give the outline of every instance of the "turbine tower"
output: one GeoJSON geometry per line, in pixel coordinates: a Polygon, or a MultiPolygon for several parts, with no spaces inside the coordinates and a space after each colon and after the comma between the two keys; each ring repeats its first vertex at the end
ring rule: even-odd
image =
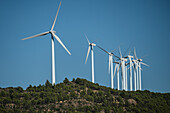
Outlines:
{"type": "Polygon", "coordinates": [[[56,14],[56,15],[53,23],[50,31],[44,32],[33,36],[22,39],[20,40],[24,40],[33,38],[46,35],[49,34],[51,34],[51,38],[52,52],[51,50],[52,54],[52,85],[56,84],[55,83],[55,64],[54,49],[54,38],[60,43],[67,52],[71,55],[71,54],[62,42],[59,37],[54,33],[57,33],[53,30],[55,25],[56,21],[59,11],[61,4],[61,0],[56,14]]]}
{"type": "MultiPolygon", "coordinates": [[[[118,57],[113,54],[113,51],[115,51],[114,49],[112,52],[109,52],[107,51],[101,47],[99,46],[96,46],[98,47],[109,55],[109,72],[111,74],[111,87],[113,89],[114,88],[113,78],[115,77],[113,76],[113,56],[118,57]]],[[[119,57],[118,58],[119,58],[119,57]]]]}
{"type": "Polygon", "coordinates": [[[87,40],[89,45],[87,54],[85,64],[86,64],[90,50],[91,50],[91,57],[92,71],[92,81],[94,84],[94,57],[93,53],[94,49],[93,47],[97,45],[93,43],[90,43],[90,42],[87,37],[85,33],[85,36],[87,40]]]}
{"type": "Polygon", "coordinates": [[[128,85],[127,78],[128,80],[128,75],[127,71],[128,71],[127,67],[129,64],[130,63],[125,63],[125,88],[126,92],[128,89],[128,85]]]}

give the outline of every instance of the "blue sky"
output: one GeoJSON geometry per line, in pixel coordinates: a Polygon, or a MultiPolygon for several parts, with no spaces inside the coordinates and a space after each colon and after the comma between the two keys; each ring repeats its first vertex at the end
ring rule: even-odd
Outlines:
{"type": "MultiPolygon", "coordinates": [[[[87,80],[91,81],[91,61],[89,58],[85,66],[85,60],[88,44],[83,33],[86,33],[90,41],[94,41],[100,46],[109,51],[111,51],[119,46],[121,47],[122,53],[124,53],[129,46],[133,47],[135,46],[137,51],[137,55],[139,58],[145,55],[148,55],[142,61],[150,65],[150,67],[142,66],[142,89],[145,89],[156,92],[170,92],[169,82],[170,78],[169,72],[170,52],[169,53],[170,45],[170,0],[91,0],[63,0],[54,30],[72,54],[71,56],[65,51],[59,43],[55,40],[56,80],[57,84],[63,81],[66,76],[70,80],[78,77],[87,79],[87,80]]],[[[58,0],[31,0],[27,1],[19,0],[1,0],[0,3],[0,87],[11,87],[21,86],[25,88],[29,86],[29,84],[35,85],[44,84],[47,79],[51,82],[51,44],[50,35],[45,36],[23,41],[20,39],[50,30],[60,1],[58,0]]],[[[108,55],[96,47],[94,48],[95,66],[95,82],[105,86],[110,87],[110,76],[108,73],[108,55]]],[[[114,53],[118,56],[118,51],[114,53]]]]}

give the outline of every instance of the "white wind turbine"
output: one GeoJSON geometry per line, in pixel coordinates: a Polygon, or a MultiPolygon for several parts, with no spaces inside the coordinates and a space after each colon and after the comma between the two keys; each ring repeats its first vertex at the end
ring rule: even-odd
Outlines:
{"type": "Polygon", "coordinates": [[[141,85],[141,72],[142,68],[141,70],[141,64],[142,64],[149,67],[150,66],[142,62],[142,59],[138,59],[139,65],[139,90],[142,90],[141,85]]]}
{"type": "Polygon", "coordinates": [[[132,58],[134,57],[130,55],[130,51],[129,54],[129,55],[124,58],[128,58],[129,60],[129,67],[130,71],[129,69],[130,82],[130,91],[132,91],[132,65],[133,67],[132,58]]]}
{"type": "Polygon", "coordinates": [[[146,66],[150,66],[142,62],[142,59],[143,57],[139,59],[138,57],[137,59],[136,51],[134,47],[134,54],[136,59],[137,69],[138,73],[137,71],[137,88],[140,90],[142,90],[141,85],[141,72],[142,68],[141,70],[141,64],[145,65],[146,66]],[[138,71],[138,69],[139,69],[139,70],[138,71]]]}
{"type": "Polygon", "coordinates": [[[90,43],[90,42],[87,37],[85,33],[85,36],[87,40],[89,45],[87,54],[85,64],[86,64],[90,50],[91,50],[91,57],[92,71],[92,81],[94,84],[94,56],[93,52],[94,48],[93,47],[97,45],[93,43],[90,43]]]}
{"type": "MultiPolygon", "coordinates": [[[[120,57],[119,56],[120,64],[119,64],[119,69],[120,69],[121,66],[121,75],[122,75],[122,90],[126,90],[126,84],[125,84],[125,62],[127,61],[127,59],[123,57],[122,57],[121,51],[119,46],[119,54],[120,54],[120,57]]],[[[119,71],[119,70],[118,71],[119,71]]]]}
{"type": "Polygon", "coordinates": [[[134,74],[134,90],[135,92],[137,88],[135,87],[137,87],[136,84],[136,78],[138,70],[136,69],[138,69],[137,60],[133,59],[132,62],[133,62],[134,74]]]}
{"type": "Polygon", "coordinates": [[[119,67],[120,63],[120,62],[115,61],[114,63],[115,63],[114,75],[113,75],[114,77],[117,70],[117,89],[120,90],[119,83],[119,71],[120,65],[119,67]]]}
{"type": "Polygon", "coordinates": [[[117,57],[118,58],[120,57],[115,56],[113,53],[113,51],[116,51],[114,50],[111,52],[106,51],[106,50],[99,46],[96,47],[98,47],[109,55],[109,72],[111,75],[111,86],[112,90],[114,87],[113,78],[114,78],[113,73],[113,56],[117,57]]]}
{"type": "Polygon", "coordinates": [[[54,37],[55,37],[57,41],[61,44],[66,51],[71,55],[71,54],[62,42],[59,37],[54,33],[57,33],[53,30],[55,25],[56,21],[59,11],[61,4],[61,0],[56,14],[56,15],[53,23],[50,31],[44,32],[40,34],[39,34],[29,37],[22,39],[23,40],[29,39],[37,37],[42,36],[49,34],[51,34],[51,38],[52,50],[52,83],[54,86],[55,82],[55,64],[54,49],[54,37]]]}

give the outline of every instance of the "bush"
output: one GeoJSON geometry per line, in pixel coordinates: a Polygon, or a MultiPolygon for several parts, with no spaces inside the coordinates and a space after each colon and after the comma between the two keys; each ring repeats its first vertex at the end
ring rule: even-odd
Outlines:
{"type": "Polygon", "coordinates": [[[23,88],[22,87],[18,87],[16,88],[18,92],[23,92],[23,88]]]}
{"type": "Polygon", "coordinates": [[[8,94],[4,91],[1,91],[0,93],[0,97],[6,97],[7,95],[8,94]]]}

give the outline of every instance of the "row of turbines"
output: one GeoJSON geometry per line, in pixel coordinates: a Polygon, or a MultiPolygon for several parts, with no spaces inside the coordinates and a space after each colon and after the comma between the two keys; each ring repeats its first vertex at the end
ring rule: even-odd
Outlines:
{"type": "MultiPolygon", "coordinates": [[[[138,89],[141,90],[141,64],[148,66],[148,65],[142,62],[142,59],[138,59],[136,55],[136,51],[134,49],[134,52],[135,58],[129,54],[129,55],[125,57],[121,55],[121,52],[119,47],[120,57],[117,56],[113,54],[113,50],[112,52],[109,52],[105,50],[99,46],[93,43],[92,42],[91,44],[86,35],[85,36],[87,40],[89,45],[87,54],[85,63],[86,63],[89,55],[90,49],[91,51],[91,55],[92,61],[91,59],[92,69],[92,81],[94,84],[94,57],[93,53],[94,49],[94,46],[96,46],[98,47],[109,55],[109,72],[111,75],[111,88],[114,88],[113,81],[114,78],[117,71],[117,89],[120,90],[119,77],[119,70],[121,70],[122,84],[122,89],[124,90],[128,90],[127,80],[127,76],[128,76],[127,72],[129,69],[130,75],[129,73],[130,81],[130,91],[132,91],[132,66],[134,70],[134,90],[138,89]],[[115,69],[113,74],[113,72],[113,64],[115,64],[115,69]],[[113,57],[117,58],[117,60],[113,60],[113,57]],[[129,62],[126,61],[130,60],[129,61],[129,62]]],[[[50,34],[51,36],[51,48],[52,48],[51,53],[52,69],[51,71],[52,75],[51,74],[52,81],[51,79],[53,86],[55,83],[55,64],[54,47],[54,40],[55,38],[68,53],[70,56],[71,54],[71,53],[66,47],[60,39],[55,33],[57,32],[53,30],[55,29],[54,28],[58,14],[60,9],[61,4],[61,0],[54,20],[52,26],[50,30],[36,35],[21,39],[21,40],[25,40],[29,39],[46,35],[50,34]]]]}
{"type": "Polygon", "coordinates": [[[134,91],[138,90],[142,90],[141,73],[142,70],[141,65],[150,66],[142,62],[142,58],[139,58],[137,57],[135,47],[134,50],[134,56],[130,55],[131,51],[128,52],[130,53],[126,56],[122,55],[120,48],[119,46],[119,52],[120,56],[118,56],[113,53],[116,49],[110,52],[106,51],[106,50],[99,46],[94,43],[90,43],[89,39],[87,37],[85,33],[85,36],[89,45],[86,58],[85,63],[86,64],[89,54],[89,53],[91,49],[91,56],[92,80],[93,84],[94,82],[94,47],[96,46],[109,55],[109,72],[111,76],[111,87],[113,90],[114,86],[114,80],[116,73],[117,75],[117,89],[120,90],[120,80],[119,73],[121,72],[122,90],[128,91],[128,74],[129,76],[129,83],[130,91],[133,91],[133,88],[132,83],[134,83],[134,91]],[[113,70],[113,64],[115,64],[114,73],[113,70]],[[134,78],[134,82],[132,82],[132,77],[134,78]],[[129,71],[129,75],[128,73],[129,71]]]}

